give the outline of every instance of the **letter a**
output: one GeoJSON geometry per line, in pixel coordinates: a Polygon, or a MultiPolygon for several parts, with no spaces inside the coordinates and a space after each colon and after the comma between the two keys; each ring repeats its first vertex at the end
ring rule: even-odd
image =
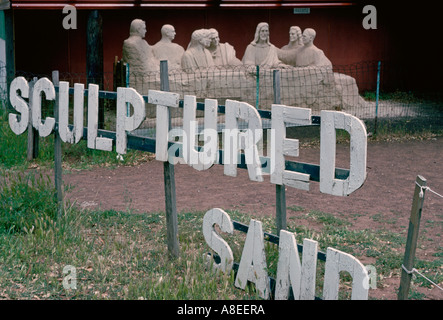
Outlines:
{"type": "Polygon", "coordinates": [[[270,289],[268,276],[266,271],[267,269],[264,245],[264,239],[261,222],[256,220],[252,219],[250,223],[243,250],[235,282],[235,286],[244,290],[248,281],[255,283],[255,285],[260,297],[264,299],[269,299],[270,289]]]}
{"type": "Polygon", "coordinates": [[[371,5],[366,5],[363,9],[363,13],[365,14],[369,14],[365,17],[364,18],[362,23],[364,28],[365,29],[367,30],[372,29],[377,29],[377,11],[375,6],[371,5]]]}
{"type": "Polygon", "coordinates": [[[68,15],[64,17],[62,24],[64,29],[68,30],[69,29],[77,29],[77,12],[75,6],[70,5],[66,5],[63,9],[63,14],[64,14],[68,13],[68,15]]]}

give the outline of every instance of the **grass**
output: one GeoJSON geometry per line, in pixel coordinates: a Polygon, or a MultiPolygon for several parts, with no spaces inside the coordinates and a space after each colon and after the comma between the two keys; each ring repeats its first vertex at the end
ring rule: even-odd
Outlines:
{"type": "MultiPolygon", "coordinates": [[[[10,299],[173,299],[229,299],[247,297],[245,292],[236,290],[231,284],[230,275],[221,275],[215,277],[205,269],[201,235],[195,228],[181,235],[181,256],[177,259],[171,260],[166,253],[164,217],[162,213],[134,215],[126,212],[106,211],[93,211],[87,215],[71,207],[62,218],[49,225],[38,234],[32,232],[1,234],[0,241],[3,249],[0,258],[0,297],[10,299]],[[75,289],[65,289],[62,284],[64,276],[63,271],[64,266],[74,266],[76,270],[77,284],[75,289]]],[[[202,215],[196,215],[193,219],[200,219],[202,215]]]]}
{"type": "MultiPolygon", "coordinates": [[[[212,274],[203,257],[210,250],[205,244],[201,229],[204,212],[181,212],[178,217],[179,229],[180,257],[173,259],[167,255],[165,214],[161,212],[136,214],[130,211],[98,210],[86,212],[67,204],[63,215],[57,219],[54,214],[54,199],[51,192],[44,193],[45,188],[51,190],[44,177],[37,178],[21,177],[6,174],[8,183],[3,184],[2,194],[9,194],[14,190],[28,190],[17,192],[13,200],[20,204],[14,206],[24,212],[28,210],[34,213],[26,217],[26,223],[19,219],[15,219],[16,227],[1,228],[0,240],[0,298],[7,299],[250,299],[257,299],[253,286],[244,291],[234,287],[234,274],[212,274]],[[64,274],[62,269],[67,266],[75,266],[77,281],[76,289],[64,289],[63,284],[64,274]],[[32,210],[38,197],[42,204],[38,210],[32,210]]],[[[352,223],[327,213],[314,211],[306,213],[305,219],[323,224],[321,232],[313,232],[296,221],[290,220],[288,230],[296,232],[298,244],[306,237],[319,241],[320,250],[325,252],[327,247],[333,247],[358,257],[364,256],[374,258],[378,277],[378,285],[383,286],[383,278],[399,272],[405,236],[386,231],[351,230],[352,223]]],[[[246,235],[237,231],[232,235],[222,235],[233,251],[235,260],[239,263],[246,235]]],[[[442,260],[441,256],[433,262],[417,261],[416,267],[432,276],[435,282],[443,281],[438,273],[442,260]]],[[[265,246],[269,275],[275,278],[278,259],[278,247],[268,242],[265,246]]],[[[341,283],[341,298],[349,299],[352,277],[343,273],[341,283]]],[[[231,219],[247,224],[254,217],[238,211],[229,211],[231,219]]],[[[319,261],[317,276],[317,296],[321,297],[324,263],[319,261]]],[[[275,233],[273,217],[259,218],[265,231],[275,233]]],[[[13,218],[19,210],[11,211],[3,206],[1,214],[13,218]]],[[[417,278],[414,282],[416,286],[430,286],[417,278]]],[[[423,298],[416,291],[412,297],[423,298]]],[[[300,212],[304,209],[296,207],[300,212]]]]}

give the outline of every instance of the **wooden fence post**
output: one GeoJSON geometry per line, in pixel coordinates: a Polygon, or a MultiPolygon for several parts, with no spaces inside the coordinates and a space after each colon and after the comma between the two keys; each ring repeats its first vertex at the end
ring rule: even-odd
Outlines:
{"type": "MultiPolygon", "coordinates": [[[[38,157],[39,149],[39,134],[37,130],[33,127],[32,122],[32,112],[29,112],[29,118],[27,138],[27,161],[30,161],[38,157]]],[[[29,82],[29,88],[30,86],[29,95],[29,105],[31,106],[32,104],[34,84],[36,83],[38,77],[34,77],[32,81],[29,82]]]]}
{"type": "MultiPolygon", "coordinates": [[[[283,185],[276,184],[276,220],[277,234],[280,234],[280,230],[287,230],[286,207],[285,184],[281,184],[283,185]]],[[[273,70],[273,80],[274,102],[276,104],[281,104],[281,98],[280,75],[280,70],[273,70]]],[[[266,142],[270,144],[270,141],[266,142]]]]}
{"type": "MultiPolygon", "coordinates": [[[[6,69],[6,83],[8,98],[10,91],[10,85],[16,75],[15,60],[15,46],[14,23],[14,11],[10,8],[3,10],[4,14],[5,22],[5,47],[6,69]]],[[[6,105],[7,109],[13,108],[10,104],[9,98],[5,100],[8,101],[6,105]]]]}
{"type": "MultiPolygon", "coordinates": [[[[87,84],[98,84],[101,90],[105,90],[104,86],[103,43],[103,19],[99,11],[100,10],[92,10],[89,14],[87,22],[86,47],[86,62],[87,80],[87,84]]],[[[99,130],[104,128],[104,103],[103,99],[99,99],[98,126],[99,130]]]]}
{"type": "MultiPolygon", "coordinates": [[[[168,250],[172,257],[177,258],[179,255],[178,226],[176,203],[175,173],[173,163],[172,165],[169,161],[164,161],[164,177],[165,197],[166,217],[168,250]]],[[[167,61],[160,61],[161,91],[169,91],[168,65],[167,61]]],[[[171,115],[169,110],[169,129],[171,126],[171,115]]]]}
{"type": "Polygon", "coordinates": [[[424,196],[426,188],[427,180],[421,176],[419,174],[416,179],[415,191],[414,193],[411,213],[404,258],[402,267],[402,271],[398,296],[398,300],[406,300],[408,297],[412,275],[412,271],[414,263],[415,255],[417,244],[421,216],[424,200],[424,196]]]}
{"type": "MultiPolygon", "coordinates": [[[[57,91],[56,96],[56,101],[54,105],[54,117],[56,121],[56,125],[54,129],[54,180],[56,191],[56,197],[58,205],[58,217],[62,216],[63,208],[63,192],[62,169],[62,153],[61,140],[58,128],[59,124],[59,100],[58,98],[59,94],[57,91]]],[[[54,86],[59,87],[59,71],[57,70],[52,72],[52,79],[54,86]]]]}

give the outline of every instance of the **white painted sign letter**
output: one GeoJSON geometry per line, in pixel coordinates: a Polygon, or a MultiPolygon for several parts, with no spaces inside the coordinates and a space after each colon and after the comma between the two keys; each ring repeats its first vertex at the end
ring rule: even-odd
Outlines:
{"type": "Polygon", "coordinates": [[[279,258],[278,262],[275,295],[275,300],[287,300],[289,295],[289,286],[291,285],[295,300],[314,300],[315,296],[316,262],[317,264],[317,242],[313,240],[304,239],[303,246],[303,262],[301,265],[297,245],[294,234],[285,230],[281,230],[279,244],[279,258]]]}
{"type": "Polygon", "coordinates": [[[69,82],[60,81],[59,86],[59,131],[60,137],[63,142],[67,142],[72,144],[77,143],[80,141],[83,135],[83,118],[84,96],[84,85],[76,83],[74,85],[74,129],[70,130],[68,126],[69,114],[69,82]]]}
{"type": "Polygon", "coordinates": [[[146,116],[145,105],[143,98],[135,89],[119,87],[117,90],[117,105],[116,136],[116,152],[119,154],[126,154],[127,150],[127,131],[135,130],[142,123],[146,116]],[[133,113],[131,116],[127,115],[127,103],[133,106],[133,113]]]}
{"type": "Polygon", "coordinates": [[[255,181],[263,181],[261,165],[257,144],[262,138],[263,134],[261,117],[256,109],[248,103],[230,100],[226,100],[226,118],[225,129],[223,130],[224,144],[224,174],[235,177],[237,175],[238,153],[239,149],[245,149],[245,158],[248,170],[250,180],[255,181]],[[238,118],[248,121],[248,129],[244,132],[238,131],[238,118]]]}
{"type": "Polygon", "coordinates": [[[168,144],[169,122],[169,107],[178,108],[179,104],[179,94],[161,91],[153,90],[149,90],[148,95],[149,103],[155,104],[157,105],[156,112],[156,160],[162,161],[164,162],[168,161],[168,144]]]}
{"type": "Polygon", "coordinates": [[[270,179],[271,183],[288,186],[308,191],[309,189],[309,181],[310,175],[291,171],[285,170],[285,156],[290,156],[299,157],[299,139],[286,139],[286,123],[292,123],[300,125],[307,125],[311,124],[311,109],[294,107],[290,107],[282,105],[272,105],[272,128],[275,133],[275,143],[271,147],[271,175],[270,179]]]}
{"type": "Polygon", "coordinates": [[[346,271],[353,277],[351,300],[368,300],[369,278],[367,270],[363,264],[351,255],[332,248],[327,248],[327,257],[325,267],[323,298],[326,300],[337,300],[338,298],[339,285],[340,271],[346,271]]]}
{"type": "Polygon", "coordinates": [[[203,219],[203,234],[207,244],[213,250],[219,255],[221,260],[219,264],[214,264],[215,268],[220,270],[225,273],[230,273],[234,262],[234,259],[232,251],[230,247],[225,240],[223,240],[219,234],[215,230],[214,225],[217,224],[222,232],[233,234],[234,229],[233,224],[229,216],[223,209],[215,208],[208,211],[205,215],[203,219]]]}
{"type": "Polygon", "coordinates": [[[24,77],[16,77],[12,82],[10,86],[10,102],[12,106],[16,111],[20,113],[20,117],[15,114],[9,114],[9,124],[12,131],[17,135],[19,135],[25,132],[28,126],[29,118],[29,108],[27,102],[23,98],[29,98],[29,85],[24,77]],[[17,92],[19,89],[21,93],[20,97],[17,92]]]}
{"type": "Polygon", "coordinates": [[[88,127],[87,144],[88,148],[101,150],[108,151],[112,151],[112,144],[113,140],[108,138],[101,137],[97,137],[98,129],[98,117],[99,95],[99,86],[95,84],[89,84],[88,91],[88,127]]]}
{"type": "Polygon", "coordinates": [[[350,194],[362,186],[366,178],[367,136],[365,124],[357,118],[344,112],[330,111],[321,111],[320,164],[320,192],[338,196],[345,196],[350,194]],[[348,178],[344,180],[335,178],[336,133],[336,129],[345,129],[350,135],[350,166],[348,178]]]}
{"type": "Polygon", "coordinates": [[[39,135],[42,137],[45,137],[51,134],[55,124],[55,119],[51,117],[47,117],[42,123],[41,116],[41,100],[42,98],[41,93],[44,93],[47,101],[55,100],[55,89],[52,83],[49,79],[45,77],[40,79],[35,83],[32,94],[32,123],[34,128],[39,131],[39,135]]]}
{"type": "Polygon", "coordinates": [[[270,288],[268,276],[266,269],[267,269],[266,259],[264,247],[264,238],[262,228],[262,222],[252,219],[250,223],[243,250],[235,283],[235,286],[244,289],[249,281],[256,284],[255,285],[260,297],[268,300],[270,293],[270,288]]]}
{"type": "Polygon", "coordinates": [[[196,121],[196,106],[197,104],[195,96],[186,95],[184,98],[184,106],[183,127],[184,131],[183,142],[183,158],[190,166],[200,171],[209,169],[214,164],[217,159],[218,140],[217,127],[217,109],[218,105],[217,100],[211,99],[205,99],[204,124],[203,134],[205,143],[203,147],[203,151],[199,152],[195,149],[195,145],[197,133],[196,131],[198,124],[196,121]]]}

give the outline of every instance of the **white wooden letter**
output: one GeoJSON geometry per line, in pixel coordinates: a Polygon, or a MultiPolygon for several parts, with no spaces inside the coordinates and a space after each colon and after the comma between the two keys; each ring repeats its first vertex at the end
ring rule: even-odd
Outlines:
{"type": "Polygon", "coordinates": [[[318,241],[308,239],[304,239],[303,243],[302,268],[301,272],[300,295],[300,300],[315,300],[316,273],[317,263],[318,245],[318,241]]]}
{"type": "Polygon", "coordinates": [[[73,130],[70,130],[68,125],[69,119],[69,82],[60,81],[59,86],[59,131],[60,137],[63,142],[67,142],[73,144],[78,143],[81,139],[83,135],[83,118],[84,96],[84,85],[76,83],[74,85],[74,126],[73,130]]]}
{"type": "Polygon", "coordinates": [[[288,299],[289,293],[289,287],[291,284],[295,300],[313,300],[315,297],[316,261],[317,263],[317,242],[309,239],[304,239],[303,246],[303,259],[301,265],[297,245],[294,234],[284,230],[280,231],[279,253],[275,297],[276,300],[284,300],[288,299]]]}
{"type": "Polygon", "coordinates": [[[309,181],[310,175],[285,170],[285,156],[290,156],[299,157],[299,139],[286,139],[286,123],[291,123],[301,125],[307,125],[311,124],[311,109],[294,107],[290,107],[282,105],[278,105],[272,104],[272,126],[275,136],[275,142],[271,147],[271,175],[270,179],[271,183],[288,186],[309,191],[309,181]]]}
{"type": "Polygon", "coordinates": [[[328,248],[325,268],[323,296],[324,300],[337,300],[338,298],[339,285],[340,271],[348,271],[353,278],[351,300],[368,300],[369,278],[367,270],[363,264],[351,255],[332,248],[328,248]]]}
{"type": "Polygon", "coordinates": [[[148,90],[148,99],[149,103],[157,105],[156,112],[156,160],[162,161],[164,162],[168,161],[168,143],[169,121],[169,107],[177,108],[179,104],[179,94],[161,91],[153,90],[148,90]]]}
{"type": "Polygon", "coordinates": [[[344,112],[330,111],[321,111],[320,161],[320,192],[340,196],[345,196],[350,194],[362,186],[366,178],[367,144],[367,136],[365,124],[357,118],[344,112]],[[349,176],[346,180],[335,179],[336,132],[336,129],[345,129],[350,135],[350,171],[349,176]]]}
{"type": "Polygon", "coordinates": [[[32,94],[32,107],[31,105],[32,113],[32,123],[34,128],[39,131],[39,135],[42,137],[45,137],[51,134],[55,124],[55,119],[51,117],[47,117],[42,123],[41,116],[41,93],[44,92],[47,101],[55,100],[55,89],[51,81],[47,78],[41,78],[35,83],[32,94]]]}
{"type": "Polygon", "coordinates": [[[97,137],[98,129],[98,117],[99,95],[99,86],[95,84],[89,84],[88,89],[88,127],[87,144],[88,148],[101,150],[108,151],[112,151],[112,139],[101,137],[97,137]]]}
{"type": "Polygon", "coordinates": [[[198,123],[195,121],[196,117],[196,97],[187,95],[184,98],[184,106],[183,127],[184,131],[183,142],[183,155],[185,162],[194,168],[200,171],[209,169],[214,164],[217,159],[218,140],[217,127],[217,100],[211,99],[205,99],[204,124],[204,128],[203,132],[205,144],[204,143],[203,151],[199,152],[195,149],[195,138],[197,134],[196,129],[198,123]]]}
{"type": "Polygon", "coordinates": [[[289,288],[291,283],[295,301],[299,300],[300,294],[301,270],[301,265],[296,240],[294,234],[284,230],[280,230],[279,249],[279,255],[277,273],[275,295],[275,300],[287,300],[289,295],[289,288]]]}
{"type": "Polygon", "coordinates": [[[10,89],[10,102],[12,106],[16,111],[20,113],[20,120],[18,115],[10,113],[9,116],[9,124],[12,131],[17,135],[19,135],[25,132],[28,126],[29,118],[29,108],[27,102],[23,98],[29,98],[29,85],[24,77],[17,77],[11,82],[10,89]],[[20,97],[17,92],[19,89],[21,93],[20,97]]]}
{"type": "Polygon", "coordinates": [[[233,224],[231,220],[229,215],[223,210],[218,208],[214,208],[206,212],[206,213],[203,219],[203,234],[207,244],[213,250],[219,255],[221,260],[219,264],[214,264],[214,268],[218,269],[225,273],[230,273],[234,262],[234,259],[232,251],[230,247],[227,243],[215,230],[214,225],[217,224],[222,232],[233,234],[234,229],[233,224]]]}
{"type": "Polygon", "coordinates": [[[127,150],[127,131],[132,131],[139,127],[144,120],[146,116],[145,104],[143,98],[135,89],[119,87],[117,90],[117,105],[116,136],[116,152],[120,154],[126,154],[127,150]],[[133,112],[132,116],[127,115],[127,103],[131,104],[133,108],[133,112]]]}
{"type": "Polygon", "coordinates": [[[270,288],[268,276],[266,269],[267,269],[266,259],[264,247],[264,240],[261,222],[251,219],[243,250],[237,276],[235,282],[235,286],[244,289],[248,281],[255,283],[255,285],[260,297],[268,300],[270,293],[270,288]]]}
{"type": "Polygon", "coordinates": [[[223,133],[224,139],[224,174],[230,176],[237,176],[238,149],[245,149],[245,158],[248,170],[250,180],[255,181],[263,181],[261,165],[257,144],[262,138],[263,134],[261,117],[256,109],[247,103],[230,100],[226,100],[226,105],[225,128],[223,133]],[[248,121],[248,130],[241,132],[238,129],[238,118],[248,121]]]}

